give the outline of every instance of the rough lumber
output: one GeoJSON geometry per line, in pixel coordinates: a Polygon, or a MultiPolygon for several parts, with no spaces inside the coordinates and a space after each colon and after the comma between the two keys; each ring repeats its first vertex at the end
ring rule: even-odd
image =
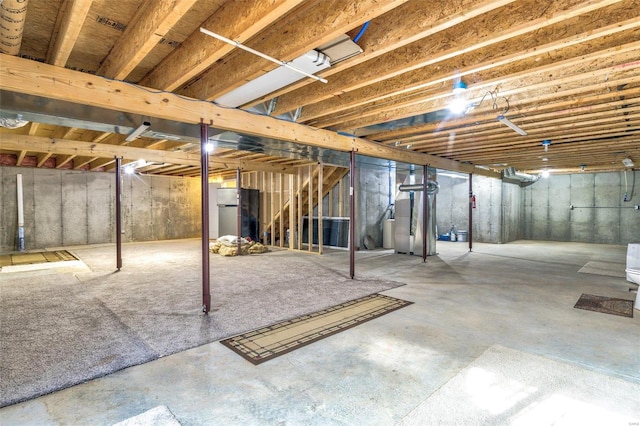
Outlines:
{"type": "MultiPolygon", "coordinates": [[[[333,40],[338,36],[402,4],[408,0],[324,0],[312,3],[305,11],[286,18],[282,24],[272,26],[259,36],[248,42],[247,46],[280,60],[292,60],[302,55],[312,48],[333,40]]],[[[212,100],[238,87],[242,84],[276,67],[276,65],[245,51],[237,50],[224,59],[224,64],[215,64],[201,75],[199,79],[182,92],[186,96],[212,100]]]]}
{"type": "MultiPolygon", "coordinates": [[[[168,90],[174,90],[205,70],[231,51],[234,47],[207,36],[198,30],[191,34],[177,49],[170,54],[156,67],[140,81],[140,85],[168,90]]],[[[295,8],[302,0],[253,0],[245,1],[240,9],[236,1],[228,1],[203,23],[203,27],[232,39],[244,42],[272,23],[288,10],[295,8]]]]}
{"type": "Polygon", "coordinates": [[[57,31],[52,36],[47,53],[47,63],[57,66],[64,67],[78,38],[81,29],[91,7],[93,0],[65,0],[63,5],[60,9],[57,19],[56,27],[57,31]]]}
{"type": "Polygon", "coordinates": [[[461,163],[433,156],[388,147],[358,138],[343,136],[336,133],[249,113],[241,110],[221,108],[209,102],[183,98],[169,93],[154,93],[144,88],[121,82],[108,80],[101,77],[56,67],[2,54],[0,58],[0,87],[5,90],[68,101],[77,103],[195,124],[202,120],[207,123],[212,122],[216,128],[252,135],[261,136],[313,146],[348,152],[354,150],[363,155],[415,164],[428,164],[434,167],[470,173],[487,174],[491,177],[497,177],[494,173],[474,169],[473,165],[461,163]]]}
{"type": "Polygon", "coordinates": [[[159,42],[166,34],[189,10],[198,0],[151,0],[143,3],[138,9],[132,20],[129,24],[99,68],[98,73],[107,77],[121,80],[126,78],[133,70],[159,42]]]}

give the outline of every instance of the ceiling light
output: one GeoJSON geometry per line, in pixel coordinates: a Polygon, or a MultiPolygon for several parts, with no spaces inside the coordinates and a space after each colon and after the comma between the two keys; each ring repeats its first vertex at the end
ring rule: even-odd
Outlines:
{"type": "Polygon", "coordinates": [[[210,142],[207,142],[205,146],[205,150],[207,153],[211,153],[214,149],[214,145],[210,142]]]}
{"type": "Polygon", "coordinates": [[[131,142],[135,140],[136,139],[150,127],[150,123],[148,122],[144,122],[139,126],[130,134],[129,134],[125,140],[127,142],[131,142]]]}
{"type": "Polygon", "coordinates": [[[543,178],[548,178],[550,174],[550,173],[548,169],[544,169],[541,174],[543,178]]]}
{"type": "Polygon", "coordinates": [[[581,172],[584,172],[586,168],[586,164],[581,164],[580,166],[581,172]]]}
{"type": "Polygon", "coordinates": [[[457,96],[455,98],[451,100],[448,107],[451,112],[452,113],[458,115],[464,113],[467,109],[467,103],[465,99],[461,97],[457,96]]]}
{"type": "Polygon", "coordinates": [[[541,144],[543,145],[545,153],[546,151],[547,153],[550,143],[551,145],[551,141],[549,140],[543,140],[541,144]]]}
{"type": "Polygon", "coordinates": [[[634,166],[634,162],[629,158],[626,158],[622,160],[622,164],[623,163],[625,167],[632,167],[634,166]]]}
{"type": "Polygon", "coordinates": [[[542,160],[543,162],[547,162],[548,160],[548,158],[547,157],[543,157],[542,160]]]}
{"type": "Polygon", "coordinates": [[[133,174],[135,169],[134,168],[132,165],[128,165],[124,167],[124,173],[127,174],[133,174]]]}
{"type": "Polygon", "coordinates": [[[454,86],[453,93],[457,95],[461,94],[465,92],[467,88],[467,86],[462,80],[458,80],[454,82],[454,86]]]}
{"type": "Polygon", "coordinates": [[[500,115],[497,117],[498,121],[499,121],[506,125],[519,134],[524,136],[528,135],[528,133],[512,122],[507,118],[503,115],[500,115]]]}

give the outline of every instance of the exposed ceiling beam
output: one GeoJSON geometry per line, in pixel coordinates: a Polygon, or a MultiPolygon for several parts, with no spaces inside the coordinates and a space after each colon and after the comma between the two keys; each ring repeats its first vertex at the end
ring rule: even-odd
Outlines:
{"type": "Polygon", "coordinates": [[[28,151],[26,150],[21,150],[18,156],[17,157],[16,165],[19,166],[21,165],[28,151]]]}
{"type": "MultiPolygon", "coordinates": [[[[87,158],[74,164],[74,168],[79,168],[100,158],[110,159],[107,163],[111,162],[111,158],[118,156],[126,158],[143,158],[147,161],[154,162],[177,164],[184,166],[200,166],[200,155],[165,151],[116,145],[87,142],[14,134],[2,134],[2,149],[13,150],[21,150],[26,144],[30,151],[44,154],[39,159],[46,157],[42,164],[53,154],[83,156],[87,158]]],[[[210,155],[209,162],[212,167],[220,167],[230,169],[250,170],[277,173],[293,174],[297,173],[297,168],[292,166],[263,163],[255,161],[247,161],[239,159],[219,158],[210,155]]]]}
{"type": "Polygon", "coordinates": [[[386,55],[384,62],[372,67],[368,62],[358,65],[333,76],[327,84],[314,83],[303,88],[279,97],[274,115],[293,110],[297,107],[321,101],[335,95],[350,91],[409,72],[428,65],[517,37],[622,0],[602,0],[598,1],[572,0],[557,0],[550,3],[537,0],[524,0],[492,11],[438,33],[395,50],[386,55]],[[500,27],[482,24],[487,21],[500,22],[500,27]]]}
{"type": "Polygon", "coordinates": [[[359,154],[413,164],[428,164],[434,167],[463,172],[482,174],[497,178],[497,174],[466,164],[434,156],[387,147],[364,139],[344,136],[333,132],[313,128],[269,117],[252,114],[241,110],[222,108],[208,102],[203,102],[163,93],[154,93],[144,88],[122,82],[107,80],[101,77],[5,55],[0,63],[0,87],[5,90],[62,100],[93,106],[194,124],[212,122],[216,128],[346,152],[356,150],[359,154]]]}
{"type": "Polygon", "coordinates": [[[152,0],[143,2],[130,22],[98,70],[98,74],[121,80],[125,79],[161,40],[172,27],[190,10],[197,0],[152,0]]]}
{"type": "Polygon", "coordinates": [[[77,156],[75,155],[65,155],[62,157],[57,158],[56,163],[56,168],[59,169],[61,168],[70,161],[77,156]]]}
{"type": "MultiPolygon", "coordinates": [[[[319,102],[305,106],[298,121],[307,123],[314,119],[365,105],[372,102],[391,99],[395,96],[415,94],[419,91],[425,94],[429,91],[442,90],[441,83],[469,75],[468,80],[485,81],[475,74],[491,70],[504,76],[522,69],[538,67],[544,64],[579,56],[587,49],[592,52],[612,45],[628,43],[634,37],[639,38],[635,32],[627,31],[640,27],[640,20],[635,19],[619,22],[619,16],[606,14],[606,20],[610,19],[611,25],[586,29],[584,22],[580,17],[565,23],[540,30],[535,37],[524,36],[506,46],[499,44],[456,57],[425,67],[319,102]],[[558,39],[560,29],[566,37],[558,39]],[[465,67],[460,64],[472,64],[465,67]]],[[[601,19],[596,21],[598,25],[607,23],[601,19]]],[[[629,13],[626,9],[619,13],[629,13]]],[[[452,83],[445,89],[450,90],[452,83]]]]}
{"type": "MultiPolygon", "coordinates": [[[[225,55],[232,51],[235,47],[203,34],[197,29],[158,65],[140,81],[140,85],[171,91],[179,87],[205,70],[225,55]]],[[[249,39],[281,17],[286,12],[298,6],[303,0],[276,0],[272,1],[256,0],[245,0],[242,4],[232,1],[228,1],[203,23],[203,27],[232,39],[244,42],[249,39]],[[237,13],[240,6],[241,16],[237,13]]]]}
{"type": "Polygon", "coordinates": [[[43,165],[53,154],[53,153],[48,153],[39,154],[37,157],[37,163],[36,167],[42,167],[43,165]]]}
{"type": "MultiPolygon", "coordinates": [[[[280,60],[292,60],[304,54],[312,48],[331,41],[340,35],[406,2],[408,0],[324,0],[311,3],[308,9],[301,13],[284,18],[282,25],[275,25],[248,42],[247,46],[280,60]]],[[[186,89],[182,93],[186,96],[204,99],[214,99],[240,86],[243,82],[251,80],[276,67],[276,65],[257,58],[252,54],[238,49],[225,58],[224,64],[214,64],[186,89]]]]}
{"type": "Polygon", "coordinates": [[[52,36],[47,53],[47,63],[57,66],[64,67],[79,36],[81,29],[91,7],[93,0],[64,0],[64,3],[60,9],[57,18],[55,30],[52,36]]]}
{"type": "MultiPolygon", "coordinates": [[[[424,3],[419,1],[410,1],[384,14],[373,19],[358,43],[363,52],[347,60],[334,65],[318,74],[325,78],[351,67],[378,57],[415,41],[429,36],[487,12],[510,3],[516,0],[468,0],[461,2],[453,2],[449,0],[430,1],[429,7],[425,7],[424,3]],[[397,24],[402,21],[402,25],[397,24]]],[[[298,82],[251,102],[247,105],[253,105],[287,93],[314,82],[309,79],[304,79],[298,82]]],[[[278,115],[278,111],[287,112],[277,105],[273,115],[278,115]]]]}

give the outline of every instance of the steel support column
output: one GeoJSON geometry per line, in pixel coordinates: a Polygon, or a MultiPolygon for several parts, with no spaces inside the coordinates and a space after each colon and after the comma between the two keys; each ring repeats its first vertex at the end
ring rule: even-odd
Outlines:
{"type": "Polygon", "coordinates": [[[350,191],[349,195],[350,203],[350,211],[349,234],[349,253],[350,275],[351,279],[353,279],[355,274],[355,199],[354,195],[355,177],[355,152],[353,149],[350,153],[350,191]]]}
{"type": "Polygon", "coordinates": [[[202,232],[201,236],[202,242],[202,293],[203,311],[206,315],[210,310],[211,299],[210,292],[209,231],[209,198],[208,175],[208,152],[207,148],[208,140],[208,125],[201,121],[200,126],[200,138],[201,145],[200,149],[201,159],[201,210],[202,214],[201,221],[201,226],[202,232]]]}
{"type": "Polygon", "coordinates": [[[428,222],[428,184],[428,165],[423,165],[423,178],[422,201],[423,220],[422,223],[422,252],[423,262],[426,262],[427,256],[427,242],[428,234],[427,230],[428,222]]]}
{"type": "Polygon", "coordinates": [[[241,172],[240,168],[237,168],[236,173],[237,209],[237,255],[239,256],[241,255],[242,221],[242,200],[241,189],[242,179],[241,172]]]}
{"type": "Polygon", "coordinates": [[[116,196],[115,194],[116,223],[116,266],[118,271],[120,271],[122,267],[122,207],[121,203],[122,191],[121,183],[122,175],[121,176],[122,157],[115,157],[116,163],[116,183],[115,188],[116,196]]]}
{"type": "Polygon", "coordinates": [[[469,226],[468,233],[469,251],[472,251],[473,239],[473,220],[472,216],[473,210],[473,191],[472,187],[473,175],[471,172],[469,175],[469,219],[468,217],[469,226]]]}

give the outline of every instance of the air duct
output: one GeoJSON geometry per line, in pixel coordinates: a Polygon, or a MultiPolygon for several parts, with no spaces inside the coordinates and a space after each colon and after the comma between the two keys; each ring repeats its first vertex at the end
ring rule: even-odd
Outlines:
{"type": "Polygon", "coordinates": [[[28,0],[4,0],[0,2],[0,52],[5,54],[14,55],[19,55],[20,51],[27,10],[28,0]]]}
{"type": "Polygon", "coordinates": [[[516,171],[515,167],[508,167],[503,170],[503,180],[507,182],[516,183],[520,185],[521,187],[528,186],[538,181],[542,177],[539,175],[534,175],[528,174],[521,172],[516,171]]]}

